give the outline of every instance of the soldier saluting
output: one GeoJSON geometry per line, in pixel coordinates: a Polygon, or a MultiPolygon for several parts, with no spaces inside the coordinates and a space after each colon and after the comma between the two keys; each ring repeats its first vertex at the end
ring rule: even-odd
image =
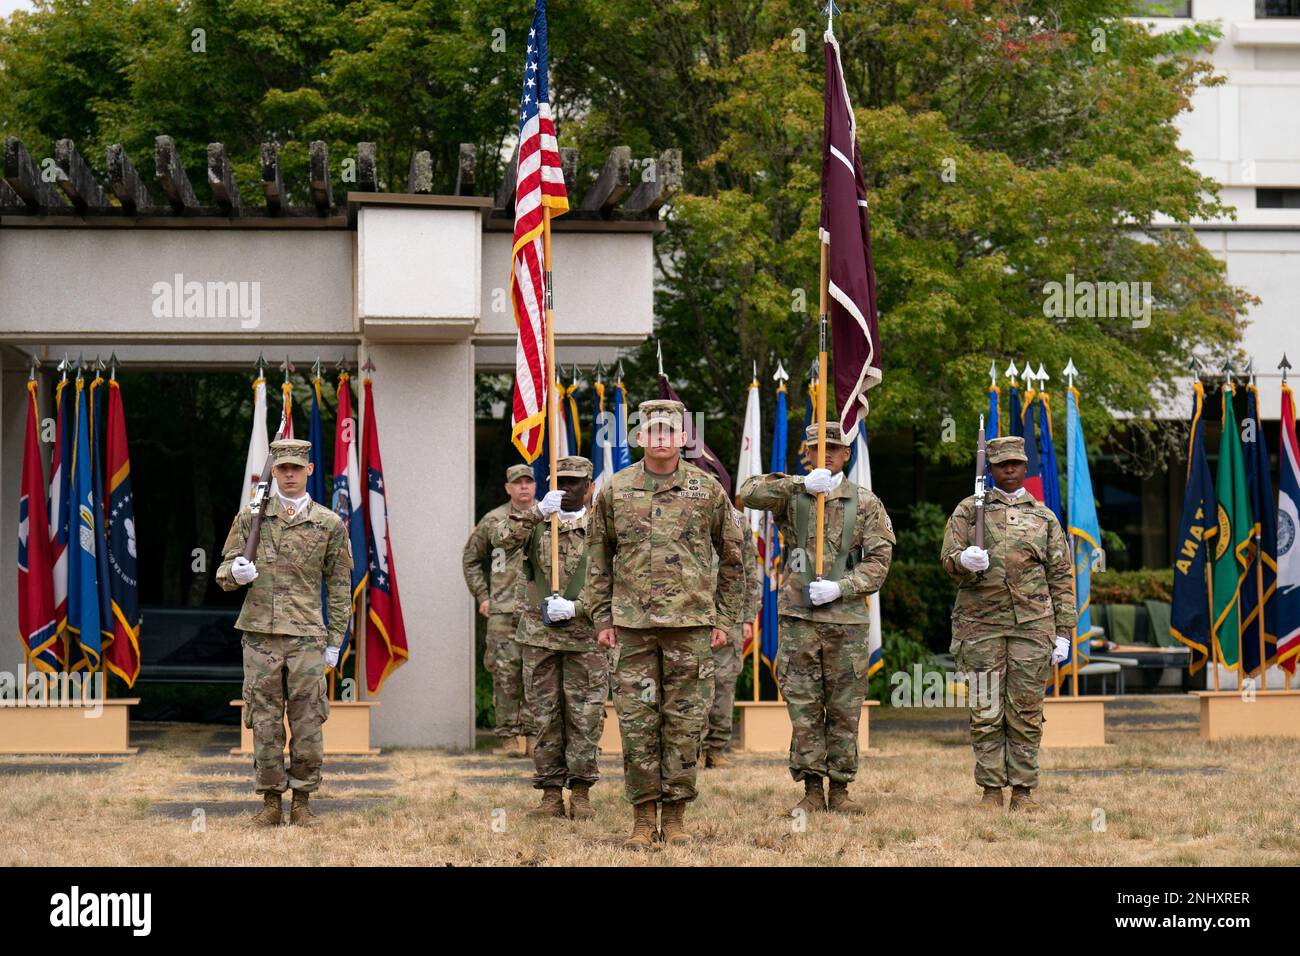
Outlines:
{"type": "Polygon", "coordinates": [[[579,455],[559,459],[556,471],[558,489],[549,492],[534,506],[524,511],[512,511],[493,531],[491,543],[522,563],[514,599],[520,616],[516,638],[522,649],[523,679],[527,705],[536,729],[533,757],[535,766],[534,787],[543,791],[541,803],[527,814],[534,817],[565,817],[563,787],[571,790],[569,813],[575,821],[594,817],[588,791],[598,778],[598,744],[603,725],[608,678],[606,653],[597,643],[589,609],[581,597],[588,562],[587,543],[592,463],[579,455]],[[558,511],[559,593],[550,592],[551,564],[547,519],[558,511]]]}
{"type": "MultiPolygon", "coordinates": [[[[852,454],[837,421],[825,425],[826,468],[813,469],[805,478],[773,473],[749,478],[737,496],[742,506],[771,511],[789,548],[798,548],[802,570],[791,562],[779,595],[780,640],[776,672],[792,723],[789,769],[794,780],[804,782],[805,794],[793,810],[864,813],[864,807],[849,797],[848,786],[858,771],[858,729],[868,681],[870,620],[866,596],[878,592],[888,573],[895,539],[889,517],[879,498],[871,491],[848,480],[843,470],[852,454]],[[813,581],[811,571],[815,564],[816,495],[825,493],[824,578],[813,581]],[[829,778],[829,796],[823,791],[823,778],[829,778]]],[[[805,430],[805,443],[812,446],[819,440],[815,423],[805,430]]]]}
{"type": "Polygon", "coordinates": [[[260,827],[281,825],[283,791],[293,788],[291,824],[307,825],[312,817],[307,796],[319,788],[323,755],[323,725],[329,710],[325,670],[336,665],[351,609],[351,557],[346,530],[339,516],[323,504],[313,502],[304,488],[311,471],[310,442],[284,438],[269,445],[277,491],[263,502],[260,535],[252,561],[243,556],[253,514],[245,508],[235,517],[223,548],[223,561],[215,573],[218,584],[227,592],[246,585],[249,589],[235,627],[242,631],[244,723],[254,732],[256,791],[264,796],[264,807],[251,821],[260,827]],[[286,774],[284,759],[286,709],[290,730],[290,765],[286,774]],[[322,618],[321,595],[322,580],[327,590],[328,627],[322,618]]]}
{"type": "Polygon", "coordinates": [[[638,441],[644,450],[644,459],[610,476],[597,498],[590,530],[587,602],[602,646],[619,648],[613,690],[623,745],[626,796],[634,811],[633,831],[623,845],[631,849],[647,849],[656,835],[656,810],[662,803],[662,838],[671,845],[691,842],[683,823],[685,804],[695,798],[702,729],[713,694],[714,662],[711,647],[721,646],[743,611],[745,582],[742,552],[742,515],[732,507],[722,486],[707,473],[681,460],[680,453],[685,444],[684,406],[678,401],[659,399],[640,403],[638,441]]]}
{"type": "Polygon", "coordinates": [[[980,807],[1001,810],[1003,787],[1012,786],[1010,810],[1036,811],[1032,790],[1038,786],[1038,752],[1042,731],[1044,691],[1051,663],[1066,660],[1076,625],[1073,570],[1063,531],[1053,512],[1022,487],[1027,468],[1023,437],[1007,436],[987,441],[988,462],[995,486],[984,499],[984,548],[975,545],[976,497],[972,495],[959,504],[947,522],[940,561],[958,586],[952,617],[952,650],[958,671],[977,678],[975,686],[989,688],[988,693],[971,697],[971,738],[976,757],[975,782],[984,789],[980,807]]]}

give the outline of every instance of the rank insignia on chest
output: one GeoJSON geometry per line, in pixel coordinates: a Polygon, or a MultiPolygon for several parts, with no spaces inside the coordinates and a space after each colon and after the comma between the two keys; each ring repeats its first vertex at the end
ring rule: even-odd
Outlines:
{"type": "Polygon", "coordinates": [[[1007,521],[1009,524],[1013,524],[1017,523],[1018,519],[1017,513],[1013,510],[1008,510],[1007,517],[1007,521]]]}

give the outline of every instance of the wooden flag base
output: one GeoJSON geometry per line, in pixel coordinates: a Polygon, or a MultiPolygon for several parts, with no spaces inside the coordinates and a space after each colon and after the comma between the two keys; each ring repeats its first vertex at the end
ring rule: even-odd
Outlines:
{"type": "Polygon", "coordinates": [[[1257,692],[1245,698],[1240,690],[1222,691],[1197,691],[1192,694],[1200,699],[1200,737],[1204,740],[1219,740],[1248,737],[1300,737],[1300,689],[1257,692]]]}
{"type": "Polygon", "coordinates": [[[1045,696],[1044,701],[1044,717],[1043,732],[1040,747],[1045,748],[1086,747],[1106,747],[1105,730],[1105,704],[1116,698],[1108,696],[1045,696]]]}
{"type": "MultiPolygon", "coordinates": [[[[324,754],[329,755],[378,755],[381,749],[370,747],[370,709],[379,705],[379,701],[365,701],[353,702],[331,701],[329,716],[323,726],[324,754]]],[[[230,703],[239,710],[241,734],[240,746],[229,751],[233,755],[252,755],[254,751],[253,732],[243,724],[244,700],[235,700],[230,703]]],[[[286,753],[289,733],[286,716],[286,753]]]]}
{"type": "Polygon", "coordinates": [[[604,703],[605,712],[604,721],[598,747],[601,754],[622,756],[622,747],[618,716],[614,705],[611,700],[604,703]]]}
{"type": "Polygon", "coordinates": [[[82,706],[31,704],[21,700],[0,703],[0,754],[83,754],[128,755],[137,753],[137,749],[129,746],[129,711],[131,706],[140,703],[140,698],[119,698],[93,702],[91,707],[82,706]]]}
{"type": "MultiPolygon", "coordinates": [[[[750,753],[789,753],[793,730],[785,701],[736,701],[741,711],[740,732],[740,751],[750,753]]],[[[859,750],[864,753],[869,747],[870,708],[879,706],[879,701],[865,700],[859,724],[859,750]]]]}

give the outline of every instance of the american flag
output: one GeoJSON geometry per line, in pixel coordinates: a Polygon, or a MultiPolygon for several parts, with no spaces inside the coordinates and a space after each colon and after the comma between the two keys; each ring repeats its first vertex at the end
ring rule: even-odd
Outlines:
{"type": "Polygon", "coordinates": [[[512,440],[527,463],[535,460],[542,450],[547,401],[545,338],[546,307],[543,244],[543,209],[549,207],[553,216],[562,214],[569,209],[549,101],[546,12],[545,0],[538,0],[528,38],[520,108],[520,121],[515,204],[515,220],[510,291],[518,333],[512,419],[512,440]]]}

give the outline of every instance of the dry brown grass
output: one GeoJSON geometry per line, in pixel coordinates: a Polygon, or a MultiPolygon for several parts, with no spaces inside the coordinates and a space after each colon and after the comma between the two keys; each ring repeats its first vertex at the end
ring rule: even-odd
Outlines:
{"type": "MultiPolygon", "coordinates": [[[[388,767],[361,774],[332,773],[327,759],[317,827],[251,831],[243,820],[257,808],[247,760],[230,759],[227,775],[213,776],[213,729],[173,724],[163,736],[107,772],[63,774],[0,771],[0,865],[682,865],[1295,865],[1300,862],[1300,828],[1293,797],[1300,789],[1300,767],[1292,743],[1273,739],[1206,744],[1197,737],[1193,701],[1141,701],[1110,711],[1111,747],[1044,752],[1041,801],[1047,809],[1036,818],[978,813],[971,758],[959,715],[946,710],[880,712],[855,790],[871,807],[866,818],[814,814],[805,832],[796,832],[786,811],[800,796],[780,758],[738,755],[735,769],[702,771],[699,797],[686,816],[698,839],[693,846],[636,855],[618,846],[630,823],[617,759],[602,758],[603,781],[592,791],[598,817],[590,823],[527,820],[523,814],[538,798],[528,783],[529,763],[427,750],[393,750],[376,759],[388,767]],[[205,826],[195,833],[190,810],[206,810],[205,826]],[[1096,811],[1105,813],[1105,832],[1093,830],[1096,811]],[[200,762],[209,768],[206,776],[193,772],[200,762]]],[[[0,765],[59,760],[0,757],[0,765]]]]}

